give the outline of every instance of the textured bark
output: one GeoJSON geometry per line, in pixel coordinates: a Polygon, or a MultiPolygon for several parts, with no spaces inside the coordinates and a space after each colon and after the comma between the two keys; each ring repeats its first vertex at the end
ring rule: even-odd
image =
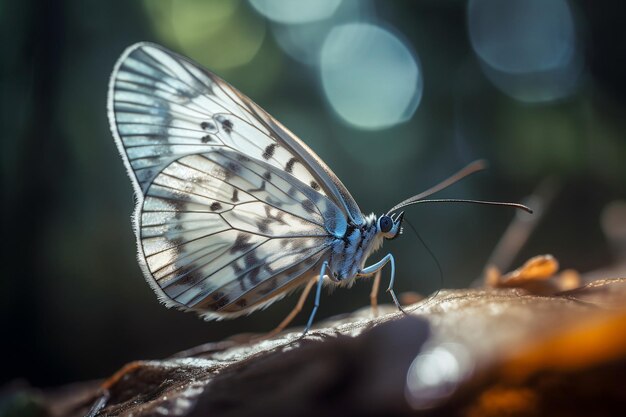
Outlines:
{"type": "MultiPolygon", "coordinates": [[[[385,305],[381,316],[373,318],[368,308],[349,316],[324,322],[302,339],[299,329],[291,330],[268,340],[244,344],[231,341],[205,345],[166,360],[141,362],[132,366],[110,385],[110,397],[97,415],[147,416],[152,415],[223,416],[291,415],[306,416],[391,415],[439,414],[472,416],[491,415],[610,415],[626,406],[626,279],[597,280],[581,288],[549,296],[533,295],[522,289],[474,289],[441,291],[435,299],[423,301],[407,308],[408,317],[385,305]]],[[[67,387],[64,392],[37,394],[37,409],[51,415],[84,415],[102,392],[92,383],[67,387]]]]}

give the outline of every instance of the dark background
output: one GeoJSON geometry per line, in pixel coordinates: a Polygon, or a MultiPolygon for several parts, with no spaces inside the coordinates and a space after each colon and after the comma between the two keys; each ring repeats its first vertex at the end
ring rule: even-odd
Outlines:
{"type": "MultiPolygon", "coordinates": [[[[391,31],[419,61],[424,94],[406,122],[384,128],[364,129],[344,121],[334,111],[322,88],[319,66],[306,64],[284,52],[277,40],[285,26],[267,19],[247,2],[191,1],[136,2],[83,0],[45,1],[0,1],[0,29],[2,45],[0,88],[2,216],[2,269],[0,289],[3,361],[0,384],[21,378],[42,387],[105,376],[132,359],[161,358],[180,350],[240,332],[270,330],[292,308],[294,296],[250,317],[224,322],[204,322],[191,314],[166,309],[158,303],[137,265],[130,217],[133,207],[132,189],[110,133],[106,113],[107,82],[114,64],[125,47],[142,39],[157,42],[197,60],[243,91],[307,142],[341,178],[366,213],[386,210],[398,201],[423,190],[476,158],[487,158],[491,169],[443,192],[440,196],[520,201],[548,177],[554,180],[560,192],[515,263],[537,254],[553,253],[565,267],[588,271],[614,262],[600,225],[606,204],[626,197],[626,108],[626,15],[622,1],[552,1],[570,13],[545,23],[545,10],[539,8],[517,36],[521,44],[511,44],[502,60],[521,57],[521,69],[537,49],[517,50],[524,41],[547,33],[534,24],[554,27],[566,20],[572,24],[574,37],[565,39],[573,57],[556,75],[540,71],[496,71],[477,51],[469,32],[483,21],[470,20],[467,1],[360,1],[357,13],[347,14],[330,25],[354,21],[369,22],[391,31]],[[551,92],[565,76],[573,79],[565,92],[551,92]]],[[[463,287],[478,277],[496,242],[515,214],[511,210],[472,206],[425,206],[410,208],[407,214],[443,266],[444,287],[463,287]]],[[[417,239],[408,231],[405,237],[386,244],[382,252],[393,251],[397,264],[397,290],[429,293],[441,286],[434,263],[417,239]]],[[[323,297],[318,319],[367,305],[369,285],[363,281],[350,290],[339,290],[323,297]]],[[[384,73],[371,78],[371,83],[387,83],[384,73]]],[[[295,321],[304,324],[310,305],[295,321]]]]}

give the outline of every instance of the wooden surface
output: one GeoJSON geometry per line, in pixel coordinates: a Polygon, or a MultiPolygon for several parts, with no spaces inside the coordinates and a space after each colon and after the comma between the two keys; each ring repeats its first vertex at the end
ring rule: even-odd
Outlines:
{"type": "MultiPolygon", "coordinates": [[[[614,415],[615,410],[626,408],[626,279],[597,280],[578,289],[550,296],[533,295],[519,288],[442,290],[436,298],[408,306],[408,317],[382,305],[380,317],[373,318],[369,307],[346,317],[321,323],[308,335],[301,339],[301,329],[292,329],[271,339],[252,343],[229,341],[202,346],[169,359],[137,363],[110,384],[110,397],[97,415],[145,416],[152,415],[220,416],[296,415],[300,416],[405,415],[434,414],[471,416],[584,415],[614,415]]],[[[101,394],[96,383],[75,384],[55,392],[22,391],[23,395],[36,398],[33,415],[84,416],[90,406],[101,394]]]]}

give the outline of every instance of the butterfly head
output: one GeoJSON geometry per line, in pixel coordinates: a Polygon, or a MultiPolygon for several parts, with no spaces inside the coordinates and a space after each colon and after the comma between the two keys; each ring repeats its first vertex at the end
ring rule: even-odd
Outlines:
{"type": "Polygon", "coordinates": [[[382,235],[385,239],[390,240],[394,239],[399,236],[402,232],[402,223],[404,212],[400,212],[399,214],[394,213],[390,214],[383,214],[379,216],[376,223],[378,232],[382,235]]]}

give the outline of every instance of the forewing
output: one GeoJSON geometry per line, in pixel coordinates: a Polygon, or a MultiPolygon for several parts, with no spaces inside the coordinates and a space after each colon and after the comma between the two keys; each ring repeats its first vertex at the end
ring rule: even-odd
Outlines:
{"type": "MultiPolygon", "coordinates": [[[[253,102],[220,78],[187,59],[154,44],[140,43],[128,48],[119,60],[112,75],[109,90],[109,116],[112,130],[135,184],[138,193],[146,193],[153,179],[169,164],[183,155],[203,153],[216,148],[229,149],[264,162],[296,178],[333,202],[343,213],[345,218],[358,225],[363,223],[362,215],[356,203],[342,183],[311,149],[253,102]]],[[[345,228],[332,231],[337,235],[343,235],[345,228]]]]}
{"type": "Polygon", "coordinates": [[[239,315],[268,304],[312,276],[314,267],[328,253],[333,237],[328,230],[342,213],[331,200],[268,163],[248,158],[236,152],[217,147],[206,153],[180,157],[164,168],[148,186],[137,221],[137,232],[146,274],[161,297],[168,304],[199,311],[211,318],[239,315]]]}

